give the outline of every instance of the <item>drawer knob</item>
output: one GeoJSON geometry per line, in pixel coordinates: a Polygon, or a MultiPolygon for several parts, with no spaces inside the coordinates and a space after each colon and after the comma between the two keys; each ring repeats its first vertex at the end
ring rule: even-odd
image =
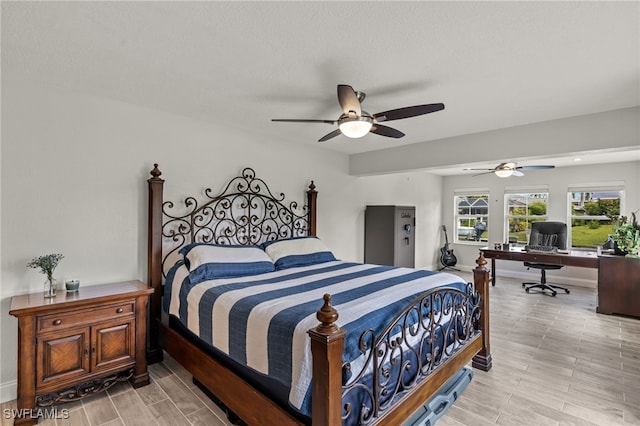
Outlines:
{"type": "Polygon", "coordinates": [[[53,325],[57,326],[61,324],[63,322],[59,319],[58,319],[54,321],[53,320],[53,325]]]}
{"type": "Polygon", "coordinates": [[[116,309],[116,313],[122,313],[124,311],[122,307],[116,309]]]}

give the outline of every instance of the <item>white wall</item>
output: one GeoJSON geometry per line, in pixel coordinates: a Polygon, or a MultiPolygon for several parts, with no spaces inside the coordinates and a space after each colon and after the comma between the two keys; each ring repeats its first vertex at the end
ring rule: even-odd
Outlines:
{"type": "MultiPolygon", "coordinates": [[[[489,188],[490,196],[489,242],[497,242],[504,241],[504,188],[509,186],[548,185],[549,191],[548,211],[550,220],[567,222],[567,193],[569,185],[596,183],[625,182],[625,197],[622,208],[625,215],[640,208],[640,162],[633,162],[565,167],[550,170],[528,171],[523,177],[499,178],[492,174],[473,177],[468,175],[445,177],[443,181],[443,194],[442,215],[447,226],[454,230],[454,191],[458,189],[489,188]]],[[[550,271],[547,276],[550,282],[595,287],[597,280],[597,270],[573,267],[566,267],[557,271],[550,271]]],[[[497,261],[496,274],[536,281],[539,279],[539,271],[533,270],[529,271],[519,262],[497,261]]],[[[470,269],[478,255],[478,248],[485,244],[459,243],[451,245],[461,266],[470,269]]]]}
{"type": "MultiPolygon", "coordinates": [[[[439,231],[441,223],[440,213],[442,196],[441,192],[442,182],[442,177],[423,172],[414,172],[391,175],[364,177],[359,180],[362,187],[363,205],[391,205],[416,206],[416,220],[415,233],[416,251],[415,264],[416,268],[434,269],[438,267],[437,261],[439,250],[439,231]]],[[[362,250],[359,254],[359,258],[363,258],[364,240],[364,209],[362,209],[357,218],[360,233],[357,239],[360,243],[362,250]]]]}
{"type": "Polygon", "coordinates": [[[362,210],[363,197],[350,197],[358,178],[348,176],[348,159],[346,155],[313,147],[286,145],[231,129],[114,101],[49,89],[3,83],[2,104],[2,193],[0,342],[0,400],[15,399],[17,321],[8,314],[11,296],[42,290],[43,275],[24,266],[34,256],[55,252],[65,255],[54,275],[61,279],[70,274],[77,275],[84,286],[121,280],[146,278],[146,180],[154,162],[158,162],[165,178],[165,199],[178,199],[177,195],[198,195],[208,185],[217,192],[230,177],[237,176],[246,165],[252,167],[275,191],[284,192],[289,198],[304,202],[304,191],[310,179],[314,179],[319,191],[319,234],[340,258],[359,260],[361,250],[356,239],[362,237],[353,222],[354,213],[362,210]]]}
{"type": "Polygon", "coordinates": [[[8,314],[11,296],[42,290],[43,275],[24,266],[34,256],[55,252],[66,255],[54,273],[60,280],[71,274],[80,278],[82,286],[132,279],[146,280],[146,180],[154,162],[159,163],[163,175],[165,200],[179,201],[187,195],[198,196],[206,186],[218,192],[223,184],[249,166],[276,191],[285,193],[290,200],[304,201],[304,192],[312,178],[318,188],[318,234],[340,259],[363,262],[364,244],[364,212],[366,204],[397,204],[416,205],[418,213],[416,263],[417,267],[431,267],[436,258],[442,178],[423,172],[361,178],[349,176],[347,155],[302,144],[298,146],[261,138],[242,131],[111,100],[16,82],[3,84],[2,105],[1,219],[0,328],[0,402],[16,398],[17,320],[8,314]]]}

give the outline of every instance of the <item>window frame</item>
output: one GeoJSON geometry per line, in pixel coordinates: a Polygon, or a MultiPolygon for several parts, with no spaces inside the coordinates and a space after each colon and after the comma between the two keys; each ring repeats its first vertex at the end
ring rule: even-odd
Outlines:
{"type": "MultiPolygon", "coordinates": [[[[527,245],[530,237],[531,222],[549,221],[550,192],[548,186],[534,187],[505,188],[504,197],[503,241],[523,245],[527,245]],[[512,236],[510,219],[522,219],[526,222],[523,230],[525,234],[525,241],[518,240],[513,241],[512,236]],[[510,214],[510,208],[509,199],[515,195],[519,195],[527,201],[524,206],[525,210],[525,214],[519,215],[514,215],[510,214]],[[540,199],[545,198],[545,215],[536,215],[528,214],[529,208],[531,204],[528,200],[532,199],[540,199]],[[534,195],[544,195],[544,197],[538,198],[529,196],[534,195]]],[[[517,233],[523,232],[519,230],[517,233]]]]}
{"type": "MultiPolygon", "coordinates": [[[[488,244],[489,220],[491,212],[490,204],[490,194],[489,189],[485,188],[473,189],[455,190],[453,200],[454,215],[453,216],[453,243],[485,246],[488,244]],[[483,232],[487,232],[487,237],[484,239],[480,238],[479,240],[473,239],[461,239],[459,231],[460,220],[467,220],[469,225],[473,222],[474,226],[478,217],[482,219],[487,226],[483,232]],[[472,213],[473,203],[469,204],[469,214],[460,214],[458,204],[460,198],[466,198],[473,197],[479,200],[484,199],[486,203],[486,213],[472,213]]],[[[474,228],[473,233],[467,236],[475,235],[476,232],[474,228]]]]}
{"type": "MultiPolygon", "coordinates": [[[[600,183],[577,184],[569,185],[567,189],[567,202],[566,200],[568,233],[567,238],[567,249],[574,250],[593,251],[597,249],[598,243],[594,246],[578,246],[574,247],[573,241],[574,231],[574,220],[584,220],[578,215],[574,215],[573,204],[573,194],[582,193],[594,193],[617,192],[619,196],[619,211],[617,215],[611,215],[610,219],[613,223],[625,210],[625,203],[626,195],[624,182],[598,182],[600,183]]],[[[600,244],[604,244],[607,239],[603,239],[600,244]]]]}

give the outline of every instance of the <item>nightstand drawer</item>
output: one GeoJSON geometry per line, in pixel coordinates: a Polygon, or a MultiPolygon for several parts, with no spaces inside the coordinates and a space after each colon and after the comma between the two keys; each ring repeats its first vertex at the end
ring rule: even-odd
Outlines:
{"type": "Polygon", "coordinates": [[[94,309],[87,309],[65,313],[42,316],[37,317],[38,324],[37,329],[38,332],[43,332],[68,328],[103,320],[122,317],[135,314],[135,300],[125,302],[102,307],[94,309]]]}

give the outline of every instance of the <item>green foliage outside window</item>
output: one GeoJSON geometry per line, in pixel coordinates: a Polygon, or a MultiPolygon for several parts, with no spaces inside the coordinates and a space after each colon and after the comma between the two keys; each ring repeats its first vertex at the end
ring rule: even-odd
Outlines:
{"type": "Polygon", "coordinates": [[[531,225],[534,222],[547,220],[547,203],[548,193],[522,193],[520,194],[510,194],[506,196],[507,210],[507,215],[508,237],[509,242],[516,242],[526,244],[528,241],[528,236],[531,225]]]}
{"type": "Polygon", "coordinates": [[[583,248],[594,249],[595,247],[604,243],[614,231],[614,226],[617,221],[620,214],[620,210],[621,200],[623,192],[619,190],[602,190],[597,192],[570,192],[571,226],[571,247],[576,248],[583,248]]]}

